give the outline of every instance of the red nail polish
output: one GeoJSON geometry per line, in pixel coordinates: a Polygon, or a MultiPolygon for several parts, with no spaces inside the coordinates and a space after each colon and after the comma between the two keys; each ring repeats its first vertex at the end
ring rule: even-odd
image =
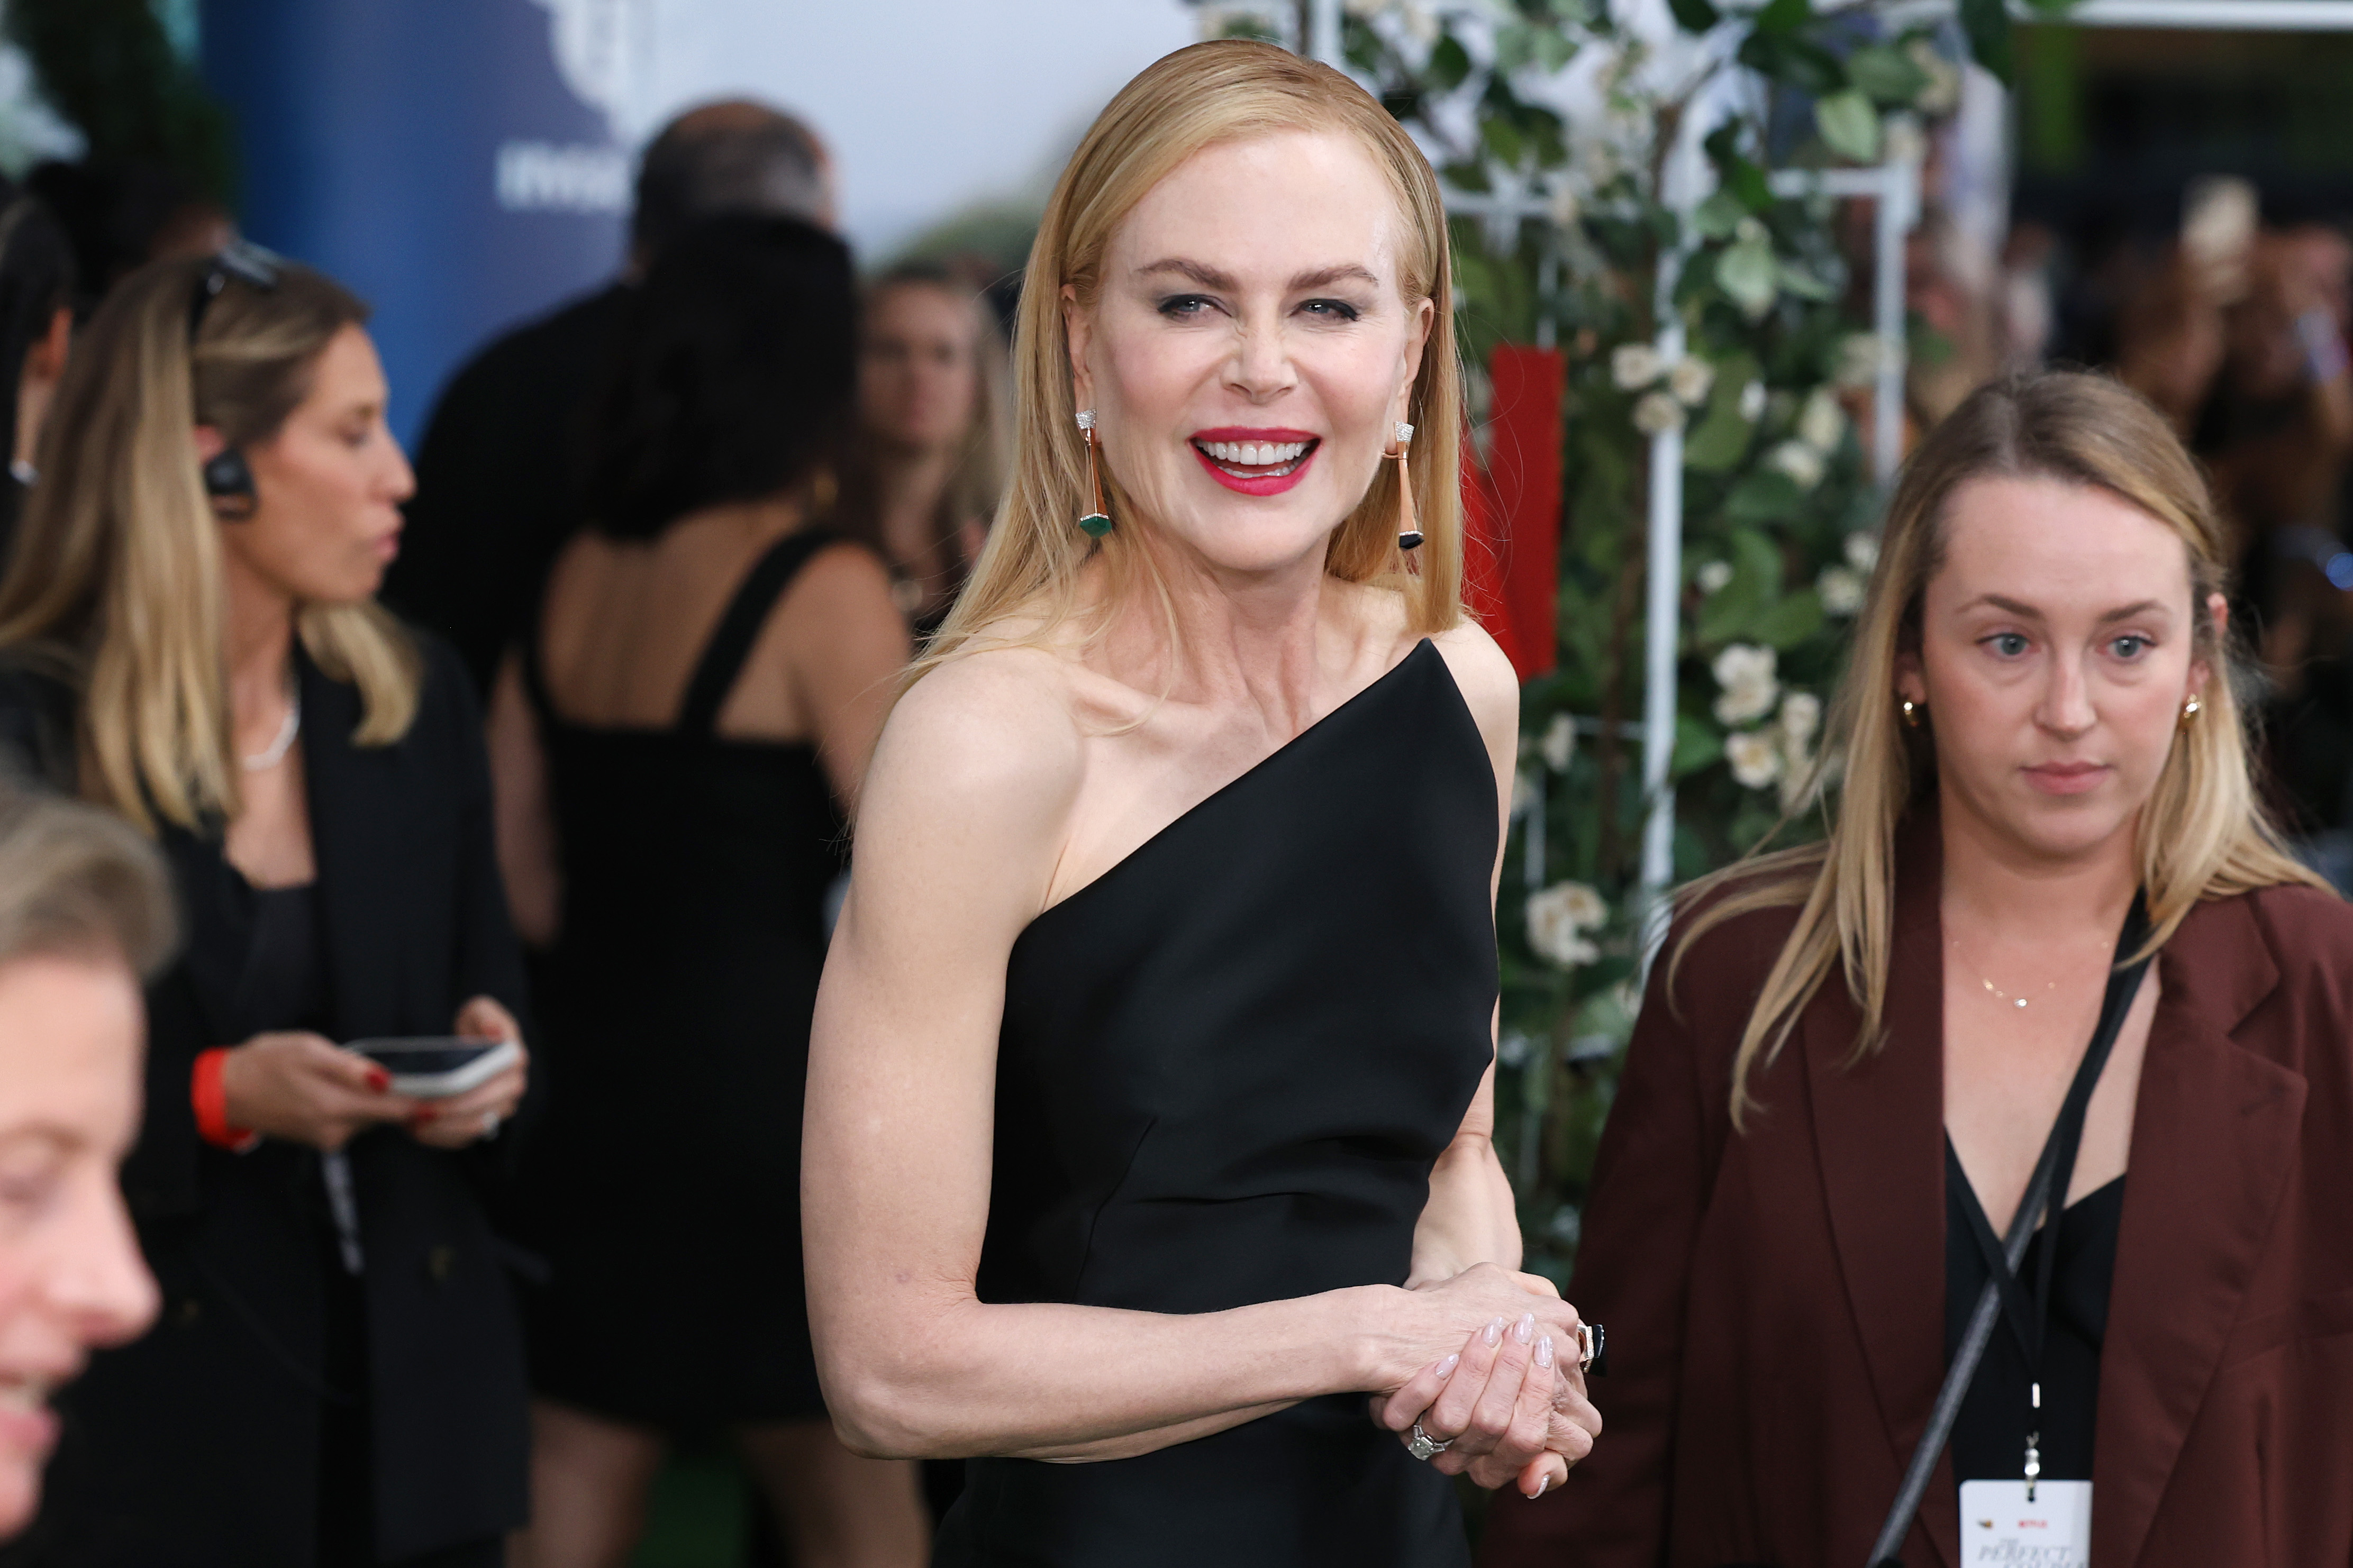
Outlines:
{"type": "Polygon", "coordinates": [[[390,1088],[391,1079],[389,1073],[381,1068],[372,1068],[367,1074],[368,1086],[373,1091],[380,1093],[386,1091],[390,1088]]]}
{"type": "Polygon", "coordinates": [[[421,1128],[426,1126],[435,1120],[437,1113],[433,1108],[419,1108],[412,1113],[410,1120],[411,1127],[421,1128]]]}

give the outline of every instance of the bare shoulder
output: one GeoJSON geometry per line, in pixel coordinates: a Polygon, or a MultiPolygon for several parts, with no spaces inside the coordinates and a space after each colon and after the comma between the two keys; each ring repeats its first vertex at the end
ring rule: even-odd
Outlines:
{"type": "Polygon", "coordinates": [[[818,548],[795,575],[791,594],[815,600],[827,600],[844,595],[890,597],[890,575],[881,558],[870,547],[852,540],[839,538],[818,548]]]}
{"type": "Polygon", "coordinates": [[[1447,663],[1457,686],[1492,750],[1515,755],[1521,710],[1518,676],[1508,657],[1477,621],[1467,615],[1459,625],[1430,638],[1447,663]]]}
{"type": "Polygon", "coordinates": [[[1044,649],[1011,647],[957,657],[926,673],[902,696],[890,715],[876,750],[861,807],[860,841],[882,840],[934,817],[960,822],[974,835],[1009,830],[1022,835],[1049,832],[1066,818],[1083,772],[1082,734],[1074,712],[1066,663],[1044,649]]]}

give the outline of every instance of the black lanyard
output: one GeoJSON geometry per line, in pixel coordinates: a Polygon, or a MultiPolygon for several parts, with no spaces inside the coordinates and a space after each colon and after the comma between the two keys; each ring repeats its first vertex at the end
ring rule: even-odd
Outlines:
{"type": "Polygon", "coordinates": [[[1957,1182],[1972,1237],[2000,1297],[2003,1315],[2024,1357],[2031,1388],[2024,1465],[2030,1501],[2040,1473],[2041,1371],[2049,1332],[2050,1298],[2057,1265],[2058,1231],[2078,1153],[2090,1098],[2136,997],[2147,961],[2126,963],[2147,935],[2145,898],[2137,895],[2122,930],[2099,1020],[2037,1163],[2051,1172],[2040,1216],[2017,1215],[2012,1226],[2041,1217],[2035,1287],[2031,1301],[1947,1142],[1948,1180],[1957,1182]]]}

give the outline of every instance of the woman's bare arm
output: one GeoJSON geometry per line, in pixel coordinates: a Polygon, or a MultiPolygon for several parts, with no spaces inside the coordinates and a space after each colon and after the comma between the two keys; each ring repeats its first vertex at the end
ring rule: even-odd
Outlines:
{"type": "Polygon", "coordinates": [[[1007,960],[1018,931],[1039,911],[1083,773],[1084,752],[1050,656],[1021,649],[965,658],[925,678],[893,713],[869,773],[851,891],[828,957],[813,1032],[804,1151],[804,1220],[812,1319],[828,1407],[849,1445],[874,1455],[1108,1458],[1153,1450],[1321,1394],[1396,1387],[1491,1320],[1533,1310],[1569,1332],[1574,1316],[1498,1269],[1479,1269],[1428,1291],[1365,1287],[1208,1314],[1167,1315],[1058,1304],[984,1304],[974,1288],[989,1199],[997,1046],[1007,960]]]}

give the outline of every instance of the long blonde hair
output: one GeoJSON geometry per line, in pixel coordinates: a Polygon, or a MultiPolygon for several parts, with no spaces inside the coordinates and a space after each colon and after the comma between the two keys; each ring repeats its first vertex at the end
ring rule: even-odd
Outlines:
{"type": "Polygon", "coordinates": [[[1410,629],[1427,635],[1460,622],[1462,541],[1457,450],[1462,417],[1444,205],[1434,174],[1418,147],[1377,101],[1344,74],[1268,44],[1221,39],[1166,55],[1124,87],[1090,128],[1050,196],[1027,267],[1015,337],[1015,426],[1011,483],[974,574],[909,679],[976,647],[1040,643],[1079,610],[1081,569],[1099,551],[1111,582],[1097,632],[1140,585],[1156,595],[1174,629],[1168,588],[1149,552],[1130,536],[1134,514],[1106,468],[1104,489],[1117,528],[1097,543],[1075,526],[1090,501],[1086,450],[1076,426],[1061,289],[1071,286],[1083,308],[1099,297],[1102,262],[1118,226],[1146,193],[1187,159],[1212,145],[1277,132],[1327,130],[1356,138],[1395,189],[1403,219],[1399,289],[1409,306],[1428,298],[1436,314],[1409,399],[1415,509],[1425,540],[1409,563],[1396,542],[1398,478],[1386,463],[1365,498],[1332,534],[1325,570],[1345,582],[1390,581],[1405,595],[1410,629]]]}
{"type": "Polygon", "coordinates": [[[1934,752],[1925,731],[1907,731],[1897,716],[1894,694],[1899,654],[1917,642],[1923,592],[1944,561],[1945,521],[1952,497],[1968,483],[1989,478],[2046,478],[2108,490],[2174,531],[2189,556],[2196,654],[2212,672],[2201,693],[2202,715],[2179,734],[2137,823],[2136,850],[2152,929],[2144,952],[2164,945],[2197,901],[2286,883],[2327,884],[2287,854],[2255,791],[2244,721],[2237,700],[2239,658],[2213,621],[2206,600],[2225,584],[2224,530],[2204,478],[2161,414],[2139,395],[2102,375],[2053,371],[1982,386],[1936,426],[1908,463],[1889,508],[1880,555],[1826,732],[1823,760],[1841,779],[1824,842],[1751,858],[1686,887],[1679,900],[1692,914],[1671,960],[1670,979],[1696,938],[1721,922],[1760,909],[1799,906],[1799,914],[1752,1009],[1735,1060],[1732,1110],[1736,1126],[1757,1107],[1749,1087],[1759,1064],[1770,1062],[1835,966],[1862,1016],[1856,1058],[1881,1047],[1893,942],[1897,825],[1935,787],[1934,752]]]}
{"type": "MultiPolygon", "coordinates": [[[[157,816],[188,829],[234,816],[240,805],[225,660],[225,595],[219,528],[201,479],[194,426],[212,425],[234,448],[267,443],[307,394],[317,360],[337,331],[366,320],[366,307],[328,278],[290,263],[267,290],[232,277],[205,314],[195,343],[189,342],[192,304],[208,262],[179,260],[154,263],[118,285],[78,339],[46,427],[13,561],[0,585],[0,649],[54,669],[80,687],[79,747],[84,792],[152,832],[157,816]]],[[[416,714],[422,666],[415,646],[388,612],[370,602],[299,606],[296,630],[324,674],[357,684],[364,702],[356,743],[387,745],[405,734],[416,714]]]]}

